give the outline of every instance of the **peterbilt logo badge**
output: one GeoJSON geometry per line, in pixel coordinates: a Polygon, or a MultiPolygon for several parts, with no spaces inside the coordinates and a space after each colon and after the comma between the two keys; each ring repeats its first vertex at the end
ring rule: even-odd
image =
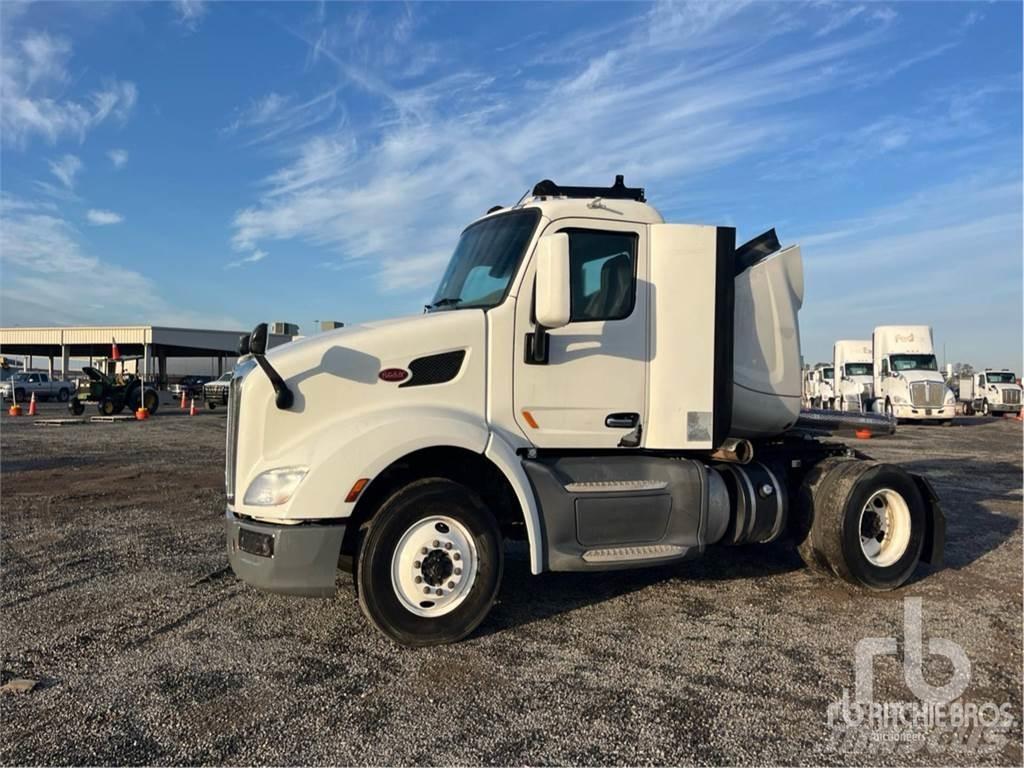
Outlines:
{"type": "Polygon", "coordinates": [[[387,368],[380,371],[379,377],[382,381],[391,382],[401,382],[408,378],[409,372],[403,369],[397,368],[387,368]]]}

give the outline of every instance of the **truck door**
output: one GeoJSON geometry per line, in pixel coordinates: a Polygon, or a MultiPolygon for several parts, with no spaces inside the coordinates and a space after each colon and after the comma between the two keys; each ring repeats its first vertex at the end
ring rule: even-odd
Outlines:
{"type": "Polygon", "coordinates": [[[648,337],[647,237],[645,225],[606,221],[561,219],[550,224],[544,234],[565,232],[569,239],[570,265],[571,317],[569,325],[548,332],[548,362],[539,364],[526,361],[526,339],[534,332],[533,311],[534,263],[530,264],[517,302],[516,315],[514,386],[515,419],[524,432],[537,447],[566,448],[616,448],[627,436],[636,436],[645,416],[648,337]]]}

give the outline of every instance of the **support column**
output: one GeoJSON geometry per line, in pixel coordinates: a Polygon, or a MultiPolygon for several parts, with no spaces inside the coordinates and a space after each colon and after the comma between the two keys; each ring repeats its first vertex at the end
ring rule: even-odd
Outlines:
{"type": "Polygon", "coordinates": [[[50,355],[48,358],[48,376],[51,381],[55,380],[54,379],[54,356],[50,355]]]}
{"type": "Polygon", "coordinates": [[[224,359],[223,355],[218,357],[217,374],[218,379],[224,372],[224,359]]]}
{"type": "Polygon", "coordinates": [[[68,345],[62,344],[61,349],[61,372],[62,378],[66,379],[69,373],[69,350],[68,345]]]}
{"type": "Polygon", "coordinates": [[[162,349],[158,349],[157,355],[158,365],[158,385],[160,389],[167,389],[167,356],[166,351],[162,349]]]}

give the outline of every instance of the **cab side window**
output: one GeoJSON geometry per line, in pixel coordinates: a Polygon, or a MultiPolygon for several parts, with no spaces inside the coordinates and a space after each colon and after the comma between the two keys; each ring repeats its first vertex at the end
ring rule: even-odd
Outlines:
{"type": "Polygon", "coordinates": [[[565,231],[569,237],[571,305],[571,321],[619,320],[630,316],[635,303],[636,285],[636,260],[638,238],[636,234],[569,229],[565,231]]]}

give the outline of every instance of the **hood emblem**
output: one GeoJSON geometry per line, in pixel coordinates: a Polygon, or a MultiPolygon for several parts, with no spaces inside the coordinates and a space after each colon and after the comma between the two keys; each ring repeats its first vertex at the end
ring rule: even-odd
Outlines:
{"type": "Polygon", "coordinates": [[[380,380],[388,382],[401,382],[408,378],[410,374],[408,371],[400,368],[386,368],[381,370],[378,376],[380,380]]]}

